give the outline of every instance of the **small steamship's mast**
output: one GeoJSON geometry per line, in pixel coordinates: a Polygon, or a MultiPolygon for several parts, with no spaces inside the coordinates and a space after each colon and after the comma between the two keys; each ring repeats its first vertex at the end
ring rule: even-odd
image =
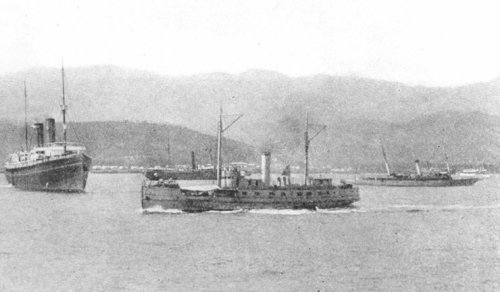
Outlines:
{"type": "Polygon", "coordinates": [[[382,152],[385,164],[386,171],[388,176],[390,176],[391,175],[389,166],[385,151],[384,147],[383,146],[382,144],[381,148],[382,146],[382,152]]]}
{"type": "Polygon", "coordinates": [[[62,72],[61,70],[62,76],[62,102],[61,109],[63,117],[63,152],[65,155],[67,148],[67,132],[66,117],[66,113],[65,94],[65,80],[64,69],[64,65],[62,65],[62,72]]]}
{"type": "Polygon", "coordinates": [[[309,163],[308,158],[309,145],[310,141],[308,135],[308,129],[309,125],[308,112],[306,115],[305,135],[305,179],[304,184],[307,185],[308,177],[309,173],[308,164],[309,163]]]}
{"type": "Polygon", "coordinates": [[[221,154],[222,150],[222,135],[223,131],[222,126],[223,128],[222,121],[222,104],[220,107],[219,122],[218,122],[217,151],[217,170],[216,168],[217,174],[217,184],[220,188],[221,186],[221,174],[222,158],[221,154]]]}

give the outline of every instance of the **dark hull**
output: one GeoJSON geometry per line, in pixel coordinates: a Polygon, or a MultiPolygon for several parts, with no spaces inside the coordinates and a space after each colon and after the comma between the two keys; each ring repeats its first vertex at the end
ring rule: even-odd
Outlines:
{"type": "Polygon", "coordinates": [[[89,171],[91,167],[91,159],[83,153],[62,158],[40,162],[33,165],[15,168],[5,168],[5,174],[8,182],[17,188],[26,190],[37,191],[75,192],[83,192],[85,188],[89,171]]]}
{"type": "Polygon", "coordinates": [[[187,171],[176,171],[156,169],[150,169],[145,172],[146,178],[150,180],[157,180],[161,179],[166,180],[215,180],[217,179],[216,175],[216,171],[212,169],[208,169],[187,171]]]}
{"type": "Polygon", "coordinates": [[[245,196],[240,190],[229,190],[213,195],[205,195],[191,196],[183,194],[181,191],[168,188],[143,186],[142,191],[142,208],[146,209],[158,206],[165,210],[172,209],[181,210],[187,212],[200,212],[213,210],[222,211],[261,209],[328,209],[346,207],[359,200],[359,193],[358,188],[351,187],[347,188],[338,187],[328,189],[330,194],[326,194],[326,189],[322,189],[318,191],[311,191],[311,195],[306,197],[306,191],[301,190],[305,194],[301,197],[296,197],[297,190],[259,190],[259,197],[253,196],[249,190],[245,196]],[[276,193],[271,197],[270,192],[276,193]],[[285,196],[280,195],[285,192],[285,196]]]}
{"type": "Polygon", "coordinates": [[[384,178],[377,177],[377,178],[360,179],[355,182],[356,185],[386,186],[401,187],[442,187],[465,186],[469,186],[474,184],[481,179],[475,178],[453,179],[406,179],[384,178]]]}

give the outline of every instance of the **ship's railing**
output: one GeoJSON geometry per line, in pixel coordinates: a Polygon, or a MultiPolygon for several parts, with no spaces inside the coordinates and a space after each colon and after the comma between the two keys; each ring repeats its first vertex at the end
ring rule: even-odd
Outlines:
{"type": "Polygon", "coordinates": [[[43,161],[44,160],[25,160],[27,161],[11,162],[7,162],[4,164],[6,168],[7,167],[18,167],[29,166],[37,164],[43,161]]]}
{"type": "Polygon", "coordinates": [[[174,180],[169,180],[165,181],[161,179],[159,180],[149,180],[147,179],[142,181],[142,186],[145,187],[162,187],[179,188],[179,184],[174,180]]]}
{"type": "Polygon", "coordinates": [[[59,159],[65,158],[71,155],[75,155],[77,153],[73,152],[66,152],[68,153],[58,155],[44,156],[42,156],[36,159],[30,159],[22,161],[13,161],[15,162],[8,161],[4,163],[5,168],[6,167],[22,167],[35,165],[43,162],[56,160],[59,159]]]}
{"type": "Polygon", "coordinates": [[[291,189],[300,191],[315,190],[328,190],[334,188],[352,188],[352,184],[341,182],[340,184],[320,185],[306,185],[296,184],[278,185],[274,185],[268,186],[261,184],[257,185],[246,185],[242,187],[246,189],[252,191],[266,190],[275,191],[286,191],[291,189]]]}
{"type": "Polygon", "coordinates": [[[86,148],[81,143],[75,142],[65,142],[67,143],[61,142],[55,142],[51,143],[47,143],[46,146],[49,147],[63,147],[65,143],[67,147],[77,147],[86,148]]]}

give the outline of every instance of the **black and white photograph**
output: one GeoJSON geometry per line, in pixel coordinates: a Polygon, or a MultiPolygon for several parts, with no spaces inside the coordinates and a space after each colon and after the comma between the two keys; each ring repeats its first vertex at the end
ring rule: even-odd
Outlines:
{"type": "Polygon", "coordinates": [[[491,0],[310,0],[0,0],[0,291],[494,291],[500,291],[500,2],[491,0]]]}

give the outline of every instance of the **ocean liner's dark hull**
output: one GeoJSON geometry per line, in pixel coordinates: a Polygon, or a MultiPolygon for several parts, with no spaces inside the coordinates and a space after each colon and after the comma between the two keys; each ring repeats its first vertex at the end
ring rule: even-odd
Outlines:
{"type": "Polygon", "coordinates": [[[83,154],[77,154],[67,156],[62,158],[49,160],[26,166],[6,168],[5,173],[8,182],[17,188],[26,190],[39,191],[72,192],[83,192],[85,188],[88,175],[91,165],[91,158],[83,154]]]}

